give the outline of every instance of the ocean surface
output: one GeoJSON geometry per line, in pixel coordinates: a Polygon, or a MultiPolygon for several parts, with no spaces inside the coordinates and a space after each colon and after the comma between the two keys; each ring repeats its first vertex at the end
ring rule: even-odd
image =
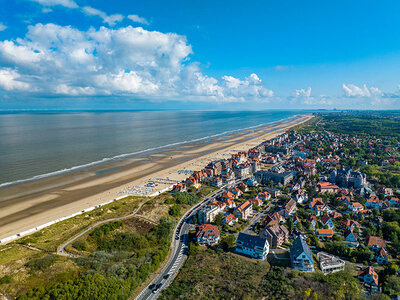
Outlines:
{"type": "Polygon", "coordinates": [[[0,186],[27,179],[38,178],[72,170],[102,162],[130,157],[174,145],[204,138],[225,134],[290,118],[304,112],[294,111],[228,112],[224,111],[102,111],[100,112],[60,112],[0,113],[0,186]]]}

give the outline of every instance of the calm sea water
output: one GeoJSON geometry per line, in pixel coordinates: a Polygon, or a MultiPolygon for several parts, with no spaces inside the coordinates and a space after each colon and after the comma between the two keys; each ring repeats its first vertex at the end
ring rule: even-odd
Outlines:
{"type": "Polygon", "coordinates": [[[128,112],[74,112],[42,113],[26,113],[0,114],[0,184],[12,182],[92,163],[98,161],[110,159],[120,155],[134,153],[167,145],[193,140],[227,132],[265,124],[292,117],[300,112],[286,111],[237,112],[172,111],[130,111],[128,112]]]}

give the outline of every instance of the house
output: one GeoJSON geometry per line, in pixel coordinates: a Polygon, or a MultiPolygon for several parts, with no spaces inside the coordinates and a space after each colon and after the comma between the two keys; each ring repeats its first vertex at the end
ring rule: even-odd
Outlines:
{"type": "Polygon", "coordinates": [[[296,201],[295,201],[292,199],[290,199],[284,206],[282,210],[281,211],[281,216],[282,214],[285,217],[293,216],[297,209],[296,201]]]}
{"type": "Polygon", "coordinates": [[[238,218],[245,219],[245,220],[251,215],[253,211],[252,208],[253,206],[251,202],[249,201],[247,201],[243,203],[238,207],[236,208],[235,212],[235,216],[238,218]]]}
{"type": "Polygon", "coordinates": [[[330,217],[327,215],[323,215],[321,218],[321,222],[323,226],[328,226],[328,229],[332,229],[334,228],[334,224],[330,217]]]}
{"type": "Polygon", "coordinates": [[[249,200],[250,202],[253,206],[254,207],[261,206],[263,203],[263,201],[258,198],[253,198],[255,199],[251,199],[249,200]]]}
{"type": "Polygon", "coordinates": [[[235,208],[236,206],[236,205],[235,201],[231,198],[230,198],[226,200],[225,203],[228,208],[235,208]]]}
{"type": "Polygon", "coordinates": [[[218,188],[222,186],[223,184],[223,182],[221,178],[219,177],[214,177],[212,178],[211,178],[209,182],[210,182],[211,185],[218,188]]]}
{"type": "Polygon", "coordinates": [[[359,246],[358,237],[356,233],[355,234],[351,228],[347,228],[344,233],[345,244],[352,248],[356,248],[359,246]]]}
{"type": "Polygon", "coordinates": [[[364,284],[368,284],[370,286],[378,287],[378,279],[379,279],[378,275],[374,269],[374,268],[369,266],[369,267],[366,268],[357,272],[357,278],[358,278],[364,282],[364,284]]]}
{"type": "Polygon", "coordinates": [[[257,194],[257,198],[265,202],[266,201],[270,199],[271,197],[270,193],[269,193],[265,191],[266,192],[261,192],[257,194]]]}
{"type": "Polygon", "coordinates": [[[298,226],[296,225],[300,223],[301,225],[301,221],[299,217],[295,216],[294,215],[292,221],[294,226],[298,226]]]}
{"type": "Polygon", "coordinates": [[[395,197],[390,197],[388,201],[389,201],[390,206],[395,207],[400,207],[400,199],[395,197]]]}
{"type": "Polygon", "coordinates": [[[363,210],[364,208],[362,204],[358,202],[352,202],[348,204],[348,209],[352,211],[354,213],[358,212],[363,210]]]}
{"type": "Polygon", "coordinates": [[[236,198],[234,194],[232,192],[228,191],[229,192],[224,192],[221,197],[222,201],[225,201],[229,199],[236,198]]]}
{"type": "Polygon", "coordinates": [[[315,211],[317,216],[321,216],[324,212],[328,212],[329,210],[329,209],[325,203],[323,202],[322,198],[312,198],[314,199],[310,202],[309,206],[311,209],[311,210],[315,211]]]}
{"type": "Polygon", "coordinates": [[[345,262],[337,257],[327,253],[323,252],[318,252],[317,255],[317,259],[319,263],[320,268],[324,275],[344,270],[345,266],[345,262]]]}
{"type": "Polygon", "coordinates": [[[238,253],[244,254],[263,261],[265,260],[268,254],[269,250],[269,245],[267,239],[268,238],[264,238],[240,232],[238,236],[236,243],[236,247],[235,251],[238,253]]]}
{"type": "Polygon", "coordinates": [[[185,183],[179,183],[175,185],[174,185],[171,191],[173,193],[181,192],[185,192],[186,191],[186,187],[185,183]]]}
{"type": "Polygon", "coordinates": [[[326,240],[332,238],[334,233],[332,229],[316,229],[316,234],[318,238],[326,240]]]}
{"type": "Polygon", "coordinates": [[[222,220],[222,224],[228,224],[229,226],[233,226],[238,220],[233,214],[229,214],[222,220]]]}
{"type": "Polygon", "coordinates": [[[221,210],[219,206],[211,206],[207,205],[199,210],[197,214],[198,218],[198,222],[201,224],[210,223],[214,222],[215,218],[215,217],[221,210]]]}
{"type": "Polygon", "coordinates": [[[266,190],[271,196],[275,198],[282,194],[281,190],[279,189],[271,188],[267,188],[266,190]]]}
{"type": "Polygon", "coordinates": [[[367,200],[365,204],[367,208],[371,209],[375,208],[380,209],[382,207],[383,201],[378,198],[379,197],[373,196],[367,200]]]}
{"type": "Polygon", "coordinates": [[[312,256],[311,250],[310,249],[304,240],[301,236],[298,236],[290,246],[290,259],[292,267],[292,268],[305,272],[314,272],[314,262],[312,256]]]}
{"type": "Polygon", "coordinates": [[[388,264],[389,257],[387,251],[382,246],[377,252],[375,258],[378,263],[387,264],[388,264]]]}
{"type": "Polygon", "coordinates": [[[315,229],[315,228],[317,224],[317,218],[315,216],[309,215],[307,217],[307,221],[311,222],[310,223],[310,227],[311,229],[315,229]]]}
{"type": "Polygon", "coordinates": [[[393,194],[393,190],[390,188],[382,187],[378,189],[378,193],[384,194],[385,198],[387,196],[392,196],[393,194]]]}
{"type": "Polygon", "coordinates": [[[331,215],[332,218],[335,219],[343,217],[342,216],[342,214],[338,212],[334,211],[331,215]]]}
{"type": "Polygon", "coordinates": [[[234,196],[236,199],[240,197],[243,193],[240,189],[236,187],[237,188],[235,188],[230,191],[234,196]]]}
{"type": "Polygon", "coordinates": [[[239,189],[243,192],[247,192],[249,189],[247,185],[243,182],[241,182],[238,186],[239,189]]]}
{"type": "Polygon", "coordinates": [[[298,190],[297,192],[292,193],[291,198],[295,201],[300,204],[302,204],[308,201],[308,197],[307,193],[303,192],[302,190],[298,190]]]}
{"type": "Polygon", "coordinates": [[[204,246],[217,244],[220,237],[220,233],[217,226],[209,224],[205,224],[198,226],[196,229],[196,240],[199,244],[204,246]]]}
{"type": "Polygon", "coordinates": [[[267,227],[265,230],[262,234],[263,236],[267,238],[269,245],[274,248],[278,247],[285,243],[289,241],[289,233],[285,226],[283,225],[273,225],[275,226],[267,227]]]}
{"type": "Polygon", "coordinates": [[[318,182],[317,187],[317,191],[321,193],[336,193],[339,189],[340,188],[336,185],[332,183],[328,182],[318,182]]]}
{"type": "Polygon", "coordinates": [[[264,220],[264,226],[271,226],[278,225],[283,219],[281,215],[279,213],[275,212],[268,215],[264,220]]]}
{"type": "Polygon", "coordinates": [[[378,236],[374,236],[368,235],[366,238],[366,246],[373,250],[377,250],[381,248],[386,248],[386,244],[384,240],[380,237],[378,236]]]}
{"type": "Polygon", "coordinates": [[[350,228],[352,230],[357,227],[358,228],[362,227],[361,226],[358,222],[350,219],[351,220],[343,220],[340,224],[340,226],[344,229],[346,229],[350,228]]]}

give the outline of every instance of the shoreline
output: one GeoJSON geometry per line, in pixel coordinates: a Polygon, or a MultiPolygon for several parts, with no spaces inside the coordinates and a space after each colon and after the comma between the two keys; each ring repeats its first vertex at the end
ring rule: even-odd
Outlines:
{"type": "Polygon", "coordinates": [[[193,142],[186,143],[163,149],[155,153],[149,153],[141,158],[136,158],[110,163],[104,173],[99,173],[100,168],[82,171],[51,177],[43,178],[36,181],[2,187],[0,191],[0,197],[5,200],[0,201],[0,239],[22,232],[87,209],[125,195],[139,195],[148,196],[169,188],[174,183],[185,179],[191,172],[204,168],[208,162],[229,156],[234,153],[246,150],[295,126],[310,119],[313,115],[298,115],[287,120],[283,120],[267,125],[193,142]],[[155,188],[145,187],[149,181],[158,182],[155,188]]]}

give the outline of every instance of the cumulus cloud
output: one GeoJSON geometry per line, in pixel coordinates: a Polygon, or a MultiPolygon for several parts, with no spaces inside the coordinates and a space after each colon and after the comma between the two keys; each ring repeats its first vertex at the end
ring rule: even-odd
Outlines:
{"type": "Polygon", "coordinates": [[[33,93],[45,95],[90,96],[101,95],[117,95],[150,98],[188,99],[192,98],[221,101],[244,101],[248,99],[266,101],[274,95],[273,91],[267,89],[256,74],[241,79],[226,75],[219,79],[203,74],[198,63],[189,61],[192,50],[185,37],[177,34],[146,30],[142,28],[129,26],[116,29],[101,27],[97,29],[91,28],[84,32],[70,26],[61,26],[54,24],[37,24],[28,27],[28,31],[24,37],[13,40],[0,41],[0,63],[5,69],[0,87],[9,90],[22,90],[32,86],[36,87],[33,93]]]}
{"type": "Polygon", "coordinates": [[[79,7],[75,1],[71,0],[30,0],[36,2],[44,6],[53,6],[60,5],[69,8],[77,8],[79,7]]]}
{"type": "Polygon", "coordinates": [[[129,15],[126,17],[134,22],[139,23],[146,25],[149,25],[149,22],[144,18],[134,14],[133,15],[129,15]]]}
{"type": "Polygon", "coordinates": [[[113,26],[118,22],[122,21],[124,18],[124,16],[120,14],[107,15],[106,13],[102,11],[95,8],[88,6],[86,6],[82,8],[82,9],[85,14],[93,16],[98,16],[103,19],[103,22],[109,24],[107,25],[113,26]]]}
{"type": "Polygon", "coordinates": [[[17,90],[26,90],[30,88],[29,84],[25,82],[21,81],[19,81],[20,75],[16,70],[14,70],[7,68],[3,68],[1,69],[0,70],[0,87],[8,91],[17,90]]]}
{"type": "Polygon", "coordinates": [[[0,23],[0,32],[6,30],[7,28],[7,26],[3,25],[5,24],[0,23]]]}
{"type": "Polygon", "coordinates": [[[343,84],[342,87],[346,96],[349,97],[356,97],[375,98],[383,95],[383,92],[379,89],[375,87],[370,87],[368,88],[365,83],[362,87],[359,87],[353,84],[343,84]]]}

